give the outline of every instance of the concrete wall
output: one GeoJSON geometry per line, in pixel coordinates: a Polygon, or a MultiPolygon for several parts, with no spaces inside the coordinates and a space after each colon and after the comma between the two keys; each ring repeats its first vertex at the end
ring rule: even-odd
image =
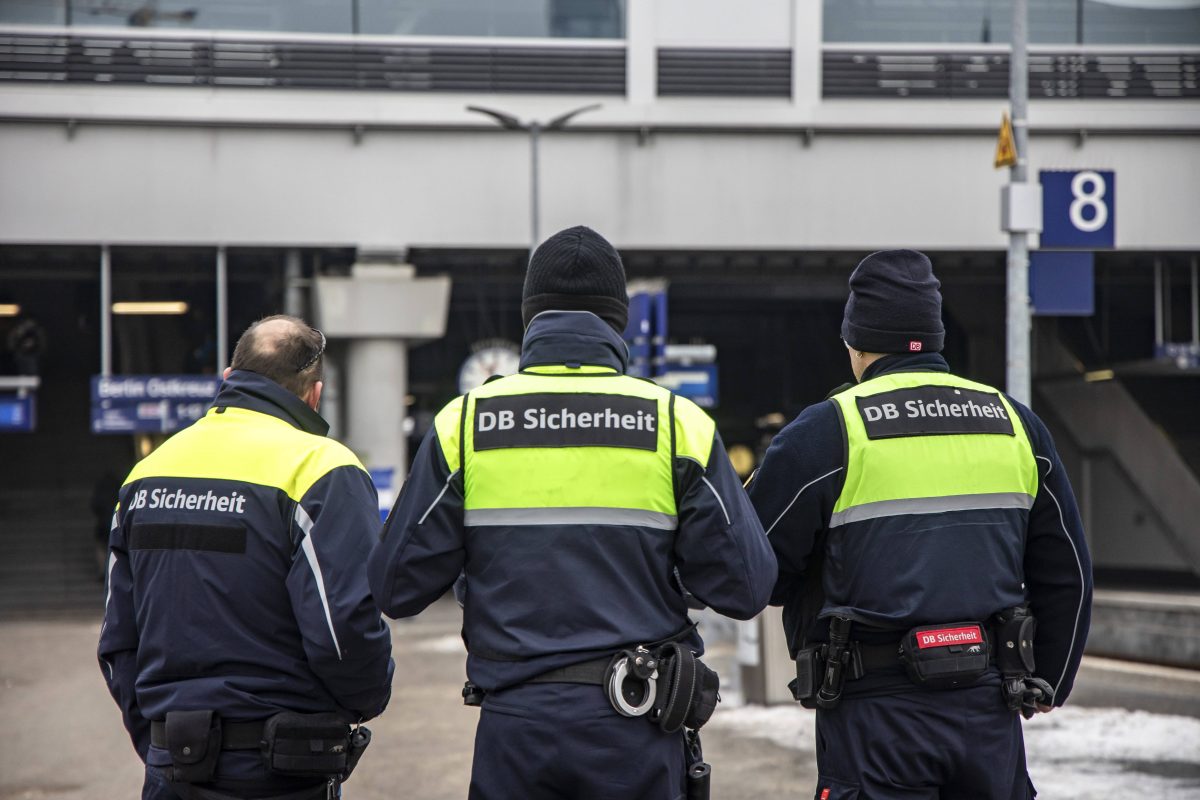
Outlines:
{"type": "MultiPolygon", "coordinates": [[[[474,246],[524,246],[528,229],[528,144],[524,135],[493,131],[384,131],[367,134],[358,145],[347,133],[331,130],[84,125],[70,138],[61,124],[0,124],[0,242],[116,242],[474,246]]],[[[542,150],[542,231],[587,221],[626,247],[845,249],[897,246],[956,249],[1004,248],[998,220],[998,195],[1006,175],[991,168],[993,141],[988,135],[824,134],[805,146],[799,136],[783,133],[660,132],[643,141],[630,132],[579,132],[547,135],[542,150]]],[[[1118,175],[1117,236],[1122,249],[1200,249],[1200,200],[1194,180],[1200,173],[1200,147],[1194,138],[1117,135],[1091,138],[1080,148],[1071,136],[1035,137],[1032,166],[1112,168],[1118,175]]]]}
{"type": "MultiPolygon", "coordinates": [[[[997,196],[1008,175],[990,166],[1004,100],[823,99],[820,95],[822,36],[820,0],[628,0],[626,95],[603,98],[118,85],[0,83],[0,242],[72,242],[407,246],[526,246],[529,223],[528,141],[464,109],[473,102],[541,121],[598,98],[604,107],[575,119],[570,131],[543,137],[541,231],[587,221],[625,247],[843,249],[906,245],[929,248],[1002,249],[997,196]],[[792,47],[793,90],[791,98],[656,97],[655,68],[658,47],[792,47]]],[[[1036,100],[1031,104],[1032,166],[1110,168],[1118,173],[1117,245],[1126,249],[1199,249],[1200,101],[1036,100]]],[[[619,47],[617,42],[531,40],[542,47],[619,47]]],[[[286,35],[287,40],[394,41],[398,39],[286,35]]],[[[122,36],[194,36],[192,32],[122,30],[122,36]]],[[[262,39],[266,34],[219,32],[221,39],[262,39]]]]}

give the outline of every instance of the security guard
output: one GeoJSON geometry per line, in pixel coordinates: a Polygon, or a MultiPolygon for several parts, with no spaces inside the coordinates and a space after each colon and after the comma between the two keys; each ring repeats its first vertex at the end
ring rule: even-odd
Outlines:
{"type": "Polygon", "coordinates": [[[940,287],[926,255],[909,249],[872,253],[852,273],[842,332],[858,384],[806,409],[775,438],[749,491],[780,563],[772,602],[783,606],[785,632],[797,667],[796,696],[816,711],[820,800],[914,798],[1014,800],[1031,797],[1018,710],[1030,715],[1062,704],[1069,695],[1088,631],[1092,585],[1089,555],[1071,487],[1045,425],[1028,408],[988,386],[951,375],[944,359],[940,287]]]}
{"type": "MultiPolygon", "coordinates": [[[[414,616],[438,598],[465,572],[464,636],[469,680],[484,696],[476,737],[471,799],[624,798],[675,800],[684,792],[686,760],[684,731],[619,714],[623,697],[611,696],[612,676],[597,678],[611,663],[627,664],[620,652],[671,641],[699,654],[703,644],[688,620],[684,589],[723,614],[745,620],[765,607],[776,572],[774,557],[710,418],[692,403],[648,382],[625,376],[628,352],[621,335],[629,309],[623,265],[612,244],[585,226],[558,232],[538,248],[529,264],[522,307],[525,332],[519,374],[494,380],[451,403],[438,414],[369,563],[372,592],[390,617],[414,616]]],[[[644,687],[636,688],[622,714],[645,703],[644,687]]]]}
{"type": "Polygon", "coordinates": [[[277,315],[255,323],[241,336],[219,392],[207,414],[136,465],[122,487],[110,537],[106,610],[98,651],[102,671],[138,753],[147,766],[143,798],[174,798],[281,797],[296,800],[337,796],[340,777],[348,773],[347,752],[360,755],[365,734],[356,730],[352,742],[348,725],[379,715],[388,701],[393,667],[389,632],[371,598],[366,582],[366,559],[379,524],[376,493],[367,473],[348,449],[325,436],[329,426],[316,412],[322,391],[321,366],[325,337],[299,319],[277,315]],[[301,736],[310,761],[285,763],[281,755],[296,744],[287,737],[301,736]]]}

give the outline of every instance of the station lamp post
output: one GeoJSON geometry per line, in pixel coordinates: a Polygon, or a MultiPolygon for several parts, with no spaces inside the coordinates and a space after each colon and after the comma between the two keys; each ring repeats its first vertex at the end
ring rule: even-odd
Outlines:
{"type": "MultiPolygon", "coordinates": [[[[1006,387],[1009,394],[1020,402],[1031,406],[1031,319],[1029,297],[1029,228],[1009,224],[1008,228],[1010,235],[1006,268],[1007,304],[1006,387]]],[[[1040,189],[1028,186],[1029,144],[1028,111],[1028,0],[1013,0],[1012,45],[1010,59],[1010,101],[1016,156],[1010,172],[1010,190],[1036,191],[1039,208],[1036,215],[1040,218],[1040,189]]]]}
{"type": "Polygon", "coordinates": [[[542,132],[562,130],[572,119],[581,114],[601,108],[601,104],[590,104],[579,107],[553,118],[547,122],[536,120],[523,121],[514,115],[503,111],[475,105],[468,105],[465,110],[488,116],[506,130],[517,130],[529,133],[531,150],[530,173],[531,233],[530,256],[540,241],[539,225],[539,138],[542,132]]]}

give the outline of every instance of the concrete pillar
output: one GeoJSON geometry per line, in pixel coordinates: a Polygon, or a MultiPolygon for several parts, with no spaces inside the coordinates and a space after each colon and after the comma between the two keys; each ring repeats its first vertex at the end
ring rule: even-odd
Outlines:
{"type": "Polygon", "coordinates": [[[346,399],[346,443],[370,469],[395,469],[394,476],[397,486],[406,473],[407,449],[403,427],[406,411],[404,400],[407,393],[407,343],[401,339],[363,338],[349,341],[346,348],[346,371],[351,381],[346,399]]]}
{"type": "Polygon", "coordinates": [[[787,685],[795,676],[795,666],[788,652],[782,622],[782,610],[777,607],[768,607],[755,620],[739,623],[738,659],[740,664],[744,697],[747,702],[769,705],[790,703],[795,702],[787,685]]]}
{"type": "Polygon", "coordinates": [[[314,318],[329,340],[344,343],[344,356],[334,377],[337,388],[335,399],[343,412],[346,443],[376,476],[381,495],[400,486],[407,472],[406,442],[403,429],[406,412],[408,347],[445,334],[451,281],[445,276],[417,278],[413,267],[387,260],[355,264],[350,276],[318,276],[314,278],[314,318]]]}
{"type": "Polygon", "coordinates": [[[301,254],[299,250],[294,248],[287,251],[285,257],[285,296],[284,310],[286,314],[305,319],[307,312],[301,262],[301,254]]]}
{"type": "Polygon", "coordinates": [[[344,440],[342,389],[342,348],[336,346],[327,348],[323,361],[323,379],[324,387],[321,399],[320,412],[322,416],[330,425],[329,436],[340,441],[344,440]]]}
{"type": "Polygon", "coordinates": [[[794,105],[811,112],[815,111],[821,101],[823,27],[822,12],[822,3],[811,0],[792,0],[792,51],[793,55],[792,98],[794,105]]]}
{"type": "Polygon", "coordinates": [[[657,89],[657,46],[655,30],[655,18],[656,12],[654,0],[631,0],[626,5],[627,100],[632,105],[648,105],[656,101],[657,89]]]}

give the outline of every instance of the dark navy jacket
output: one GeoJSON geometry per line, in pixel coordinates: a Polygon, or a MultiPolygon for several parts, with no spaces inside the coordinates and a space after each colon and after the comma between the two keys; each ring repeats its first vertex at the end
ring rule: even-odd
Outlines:
{"type": "MultiPolygon", "coordinates": [[[[329,426],[296,396],[257,374],[235,370],[225,382],[206,416],[170,439],[135,467],[123,486],[111,533],[105,619],[98,648],[102,671],[140,756],[154,766],[169,764],[167,752],[149,746],[149,720],[163,720],[168,711],[212,709],[227,720],[259,720],[281,711],[338,712],[349,722],[377,716],[389,701],[392,670],[390,635],[369,593],[365,564],[378,527],[377,495],[367,474],[350,451],[325,435],[329,426]]],[[[260,756],[234,751],[223,754],[218,773],[226,777],[257,773],[260,756]]]]}
{"type": "MultiPolygon", "coordinates": [[[[463,484],[459,471],[452,473],[434,430],[418,450],[411,473],[371,557],[369,573],[373,593],[389,617],[413,616],[444,594],[465,570],[466,598],[464,637],[468,644],[467,672],[473,682],[489,692],[515,685],[552,668],[602,657],[636,643],[647,643],[676,634],[687,626],[687,606],[680,585],[718,612],[745,620],[765,608],[776,573],[775,561],[758,520],[715,432],[707,464],[677,456],[674,462],[677,530],[659,530],[634,524],[559,524],[468,527],[464,524],[463,484]]],[[[579,312],[546,312],[535,317],[524,339],[520,369],[551,365],[604,367],[624,374],[628,353],[623,340],[595,315],[579,312]]],[[[703,648],[694,632],[688,640],[695,650],[703,648]]]]}
{"type": "MultiPolygon", "coordinates": [[[[771,602],[784,607],[784,625],[793,657],[806,639],[820,641],[828,635],[826,621],[804,630],[800,609],[804,593],[815,588],[806,584],[806,572],[819,546],[824,557],[842,561],[847,554],[856,559],[852,569],[822,569],[824,602],[820,614],[823,618],[835,613],[870,619],[873,613],[856,614],[853,586],[837,583],[849,573],[876,598],[894,596],[889,622],[900,631],[919,625],[979,619],[1027,599],[1038,622],[1035,649],[1038,675],[1056,689],[1056,704],[1061,705],[1070,693],[1089,627],[1092,589],[1091,563],[1076,503],[1065,471],[1044,424],[1026,407],[1009,398],[1030,440],[1038,470],[1038,490],[1031,510],[955,512],[954,524],[961,527],[953,548],[937,546],[938,536],[907,537],[905,550],[854,554],[853,543],[831,542],[827,535],[831,514],[842,488],[847,454],[838,409],[831,400],[808,407],[774,439],[750,486],[750,495],[779,560],[779,576],[771,602]],[[956,580],[966,564],[992,579],[967,582],[965,591],[952,596],[932,590],[937,580],[956,580]],[[1004,542],[1015,514],[1022,516],[1024,541],[1004,542]],[[1007,553],[1011,543],[1017,550],[1010,566],[1007,553]],[[992,536],[977,535],[992,525],[992,536]]],[[[867,368],[863,380],[895,372],[950,371],[940,354],[885,356],[867,368]]],[[[862,639],[896,639],[897,632],[872,634],[868,628],[862,639]]],[[[904,679],[883,682],[893,688],[906,685],[904,679]]]]}

